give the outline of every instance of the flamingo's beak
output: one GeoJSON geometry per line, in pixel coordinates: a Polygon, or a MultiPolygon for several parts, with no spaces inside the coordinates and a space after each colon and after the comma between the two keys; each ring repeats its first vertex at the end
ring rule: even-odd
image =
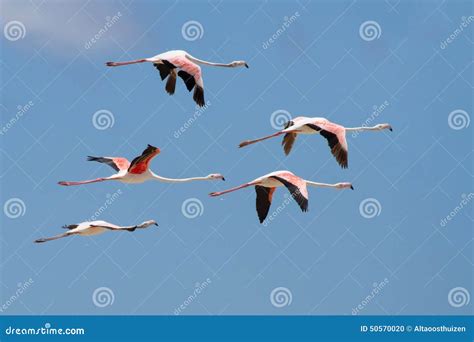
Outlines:
{"type": "Polygon", "coordinates": [[[155,222],[154,225],[157,226],[159,225],[155,222]]]}
{"type": "Polygon", "coordinates": [[[245,62],[245,67],[248,68],[249,68],[248,64],[246,63],[245,62]]]}
{"type": "Polygon", "coordinates": [[[354,188],[351,184],[350,188],[353,190],[354,190],[354,188]]]}
{"type": "Polygon", "coordinates": [[[225,181],[225,177],[222,177],[222,180],[225,181]]]}
{"type": "Polygon", "coordinates": [[[392,131],[393,131],[392,126],[389,126],[389,130],[392,131]]]}

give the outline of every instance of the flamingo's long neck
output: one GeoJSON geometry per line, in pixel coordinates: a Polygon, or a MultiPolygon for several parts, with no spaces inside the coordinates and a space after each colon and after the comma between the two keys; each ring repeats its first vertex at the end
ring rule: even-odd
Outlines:
{"type": "Polygon", "coordinates": [[[307,184],[308,185],[316,187],[334,188],[338,187],[336,185],[336,184],[321,183],[305,180],[305,181],[307,184]]]}
{"type": "Polygon", "coordinates": [[[216,63],[202,60],[194,57],[188,54],[185,56],[190,60],[195,63],[211,66],[226,67],[232,67],[232,64],[230,63],[226,64],[224,63],[216,63]]]}
{"type": "Polygon", "coordinates": [[[345,130],[350,132],[351,131],[371,131],[380,130],[377,126],[373,126],[371,127],[351,127],[345,128],[345,130]]]}
{"type": "Polygon", "coordinates": [[[181,178],[177,178],[179,179],[173,178],[169,178],[160,176],[151,172],[152,176],[152,178],[158,181],[168,183],[182,183],[194,181],[205,180],[209,180],[209,178],[207,177],[201,177],[181,178]]]}

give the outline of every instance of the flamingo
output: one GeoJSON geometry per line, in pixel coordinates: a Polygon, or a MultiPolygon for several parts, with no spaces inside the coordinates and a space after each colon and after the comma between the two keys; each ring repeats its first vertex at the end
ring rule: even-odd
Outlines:
{"type": "Polygon", "coordinates": [[[308,210],[308,196],[307,185],[318,187],[323,187],[339,189],[349,188],[353,190],[354,189],[351,183],[346,182],[333,184],[321,183],[306,180],[293,174],[292,172],[284,170],[282,171],[276,171],[257,178],[252,181],[224,191],[209,193],[213,197],[218,196],[244,188],[251,186],[255,186],[256,194],[256,208],[260,223],[263,223],[268,214],[269,209],[271,205],[273,194],[277,186],[278,187],[285,186],[289,191],[291,195],[304,213],[308,210]]]}
{"type": "Polygon", "coordinates": [[[89,236],[101,234],[109,230],[118,231],[122,231],[124,230],[132,232],[138,229],[146,228],[152,225],[159,225],[153,220],[144,221],[144,222],[138,225],[130,226],[120,226],[104,221],[99,220],[88,222],[88,221],[77,224],[67,225],[61,227],[69,230],[65,233],[61,234],[51,237],[45,238],[41,238],[34,241],[36,243],[41,243],[62,238],[74,235],[89,236]]]}
{"type": "Polygon", "coordinates": [[[293,145],[298,134],[319,134],[326,139],[333,155],[342,168],[348,168],[348,148],[346,140],[346,132],[355,131],[380,131],[386,129],[392,130],[392,126],[386,123],[377,125],[370,127],[355,127],[351,128],[342,126],[331,122],[325,118],[319,117],[297,117],[287,122],[283,129],[273,134],[257,139],[244,141],[239,144],[240,148],[257,142],[281,135],[285,133],[282,143],[286,156],[290,153],[293,145]]]}
{"type": "Polygon", "coordinates": [[[126,158],[118,157],[97,157],[89,156],[87,161],[94,161],[107,164],[118,172],[108,177],[103,177],[95,179],[82,181],[62,181],[58,182],[59,185],[68,186],[86,184],[112,180],[119,181],[123,183],[130,183],[134,184],[138,183],[142,183],[149,180],[155,180],[170,183],[181,183],[200,180],[225,180],[224,176],[217,173],[202,177],[184,178],[178,179],[162,177],[152,172],[149,168],[149,164],[152,159],[153,158],[160,153],[160,149],[149,144],[148,146],[141,155],[137,157],[130,163],[126,158]]]}
{"type": "Polygon", "coordinates": [[[178,76],[182,78],[189,92],[194,89],[193,99],[201,107],[205,105],[204,94],[204,88],[200,64],[212,66],[227,67],[231,68],[243,66],[248,67],[247,62],[240,60],[231,62],[226,64],[209,62],[194,57],[185,51],[181,50],[172,50],[157,55],[153,57],[121,62],[107,62],[106,65],[112,67],[148,62],[153,63],[154,67],[158,69],[162,80],[168,78],[165,88],[169,95],[173,95],[175,91],[176,80],[178,76]],[[179,69],[178,73],[175,69],[179,69]]]}

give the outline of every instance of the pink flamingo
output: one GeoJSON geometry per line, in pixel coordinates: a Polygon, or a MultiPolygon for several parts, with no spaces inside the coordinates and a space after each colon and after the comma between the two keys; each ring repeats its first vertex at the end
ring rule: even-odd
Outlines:
{"type": "Polygon", "coordinates": [[[57,183],[64,186],[78,185],[113,180],[119,181],[123,183],[130,183],[134,184],[138,183],[142,183],[149,180],[155,180],[170,183],[181,183],[200,180],[226,180],[221,174],[209,174],[208,176],[202,177],[185,178],[177,179],[162,177],[152,172],[149,168],[149,163],[154,157],[160,153],[160,149],[154,146],[148,145],[141,155],[137,157],[130,163],[126,158],[118,157],[95,157],[89,156],[88,160],[107,164],[118,172],[108,177],[104,177],[91,180],[79,181],[61,181],[57,183]]]}
{"type": "Polygon", "coordinates": [[[346,140],[346,132],[355,131],[380,131],[386,129],[392,131],[392,127],[388,124],[378,124],[372,127],[357,127],[349,128],[331,122],[325,118],[315,117],[311,118],[307,117],[296,117],[286,123],[285,128],[273,134],[257,139],[244,141],[239,144],[240,148],[257,142],[281,135],[285,133],[282,143],[286,155],[289,154],[295,141],[297,134],[319,134],[326,139],[333,155],[342,168],[348,168],[348,148],[346,140]]]}
{"type": "Polygon", "coordinates": [[[189,92],[194,89],[193,99],[201,107],[205,105],[203,80],[200,66],[198,64],[213,66],[226,67],[232,68],[242,66],[249,67],[245,61],[235,61],[226,64],[209,62],[195,58],[185,51],[181,50],[174,50],[165,52],[149,58],[135,60],[122,62],[107,62],[106,65],[113,67],[139,63],[150,62],[158,69],[162,80],[168,78],[165,88],[170,95],[174,94],[177,76],[182,78],[189,92]],[[175,69],[179,69],[178,73],[175,69]]]}
{"type": "Polygon", "coordinates": [[[268,214],[269,209],[271,205],[273,194],[277,186],[278,187],[285,186],[289,191],[291,195],[296,201],[304,213],[308,210],[308,196],[307,185],[318,187],[323,187],[339,189],[349,188],[353,190],[354,189],[351,183],[346,182],[333,184],[319,183],[302,179],[291,172],[283,170],[284,171],[276,171],[260,177],[252,181],[224,191],[210,193],[210,196],[218,196],[244,188],[251,186],[255,186],[256,194],[256,208],[260,222],[261,223],[264,221],[268,214]]]}
{"type": "Polygon", "coordinates": [[[141,229],[146,228],[152,225],[159,225],[153,220],[144,221],[144,222],[138,225],[130,226],[120,226],[104,221],[98,220],[89,222],[88,221],[77,224],[67,225],[62,227],[69,230],[65,233],[61,234],[51,237],[45,238],[41,238],[33,241],[37,243],[41,243],[62,238],[74,235],[89,236],[101,234],[107,231],[128,231],[132,232],[137,229],[141,229]]]}

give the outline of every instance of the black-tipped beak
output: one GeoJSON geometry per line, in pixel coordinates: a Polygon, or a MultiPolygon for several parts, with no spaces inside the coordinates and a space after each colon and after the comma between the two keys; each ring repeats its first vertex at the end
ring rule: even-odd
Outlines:
{"type": "Polygon", "coordinates": [[[225,181],[225,179],[226,178],[222,177],[222,180],[225,181]]]}
{"type": "Polygon", "coordinates": [[[248,68],[249,68],[248,64],[246,63],[245,62],[245,67],[248,68]]]}
{"type": "Polygon", "coordinates": [[[392,127],[390,125],[389,130],[392,131],[393,131],[392,127]]]}
{"type": "Polygon", "coordinates": [[[351,190],[354,190],[354,187],[352,185],[350,186],[351,190]]]}
{"type": "Polygon", "coordinates": [[[158,224],[156,223],[153,224],[156,226],[158,226],[158,224]]]}

